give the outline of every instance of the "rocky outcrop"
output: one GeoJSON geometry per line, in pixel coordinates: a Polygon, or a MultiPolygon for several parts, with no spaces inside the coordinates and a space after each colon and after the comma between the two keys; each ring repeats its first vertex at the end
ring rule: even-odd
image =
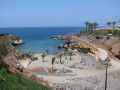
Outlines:
{"type": "Polygon", "coordinates": [[[115,55],[119,60],[120,58],[120,54],[116,55],[115,55]]]}
{"type": "Polygon", "coordinates": [[[24,44],[24,41],[18,37],[17,36],[6,33],[0,33],[0,36],[3,36],[8,37],[9,40],[13,46],[21,45],[24,44]]]}
{"type": "MultiPolygon", "coordinates": [[[[3,34],[2,36],[0,36],[0,38],[2,38],[4,42],[6,44],[4,45],[3,43],[1,43],[1,48],[5,48],[5,50],[4,49],[2,51],[5,51],[6,50],[7,51],[3,58],[2,58],[2,66],[6,67],[7,70],[9,71],[10,73],[15,74],[16,73],[22,74],[24,77],[26,77],[26,78],[31,78],[31,79],[35,80],[41,83],[46,84],[48,85],[49,84],[48,81],[45,81],[43,78],[39,78],[31,72],[24,68],[23,65],[20,64],[18,60],[21,55],[24,55],[22,57],[30,57],[31,58],[32,54],[29,53],[24,53],[18,50],[16,50],[16,48],[11,44],[11,40],[14,40],[12,39],[13,38],[13,36],[10,36],[10,37],[12,37],[12,38],[9,38],[9,36],[8,35],[5,35],[3,34]],[[6,43],[5,42],[6,42],[6,43]]],[[[5,79],[4,78],[2,78],[2,76],[0,76],[0,81],[5,79]]],[[[36,60],[37,58],[33,58],[33,60],[36,60]]]]}
{"type": "Polygon", "coordinates": [[[71,48],[73,50],[77,50],[78,52],[85,53],[94,53],[94,55],[97,51],[95,48],[85,43],[81,42],[69,42],[71,43],[65,42],[64,45],[58,47],[61,48],[65,48],[63,49],[71,48]]]}
{"type": "Polygon", "coordinates": [[[66,35],[62,36],[66,39],[63,40],[65,40],[71,41],[69,44],[65,42],[64,45],[58,47],[60,48],[64,48],[68,47],[66,48],[70,47],[72,50],[77,49],[77,51],[85,53],[89,53],[90,52],[94,54],[98,51],[94,48],[94,44],[96,46],[101,46],[101,45],[105,47],[106,47],[106,48],[110,53],[111,54],[110,57],[112,54],[112,57],[116,57],[116,58],[120,59],[120,36],[115,36],[114,34],[114,36],[109,34],[105,35],[89,35],[91,34],[87,35],[84,34],[80,35],[82,34],[76,35],[78,34],[74,35],[76,34],[72,35],[66,35]],[[72,37],[73,35],[74,37],[74,38],[72,37]]]}
{"type": "Polygon", "coordinates": [[[115,57],[119,59],[120,59],[120,39],[118,38],[113,37],[110,39],[106,39],[108,40],[104,39],[97,41],[96,42],[97,45],[100,46],[102,45],[103,46],[108,50],[108,52],[112,54],[113,55],[109,55],[113,57],[111,58],[115,57]]]}
{"type": "Polygon", "coordinates": [[[20,64],[17,59],[13,54],[8,54],[7,57],[4,58],[3,62],[8,69],[8,71],[12,73],[16,73],[25,72],[25,70],[23,66],[21,65],[20,64]]]}
{"type": "Polygon", "coordinates": [[[19,39],[12,42],[13,47],[14,46],[16,46],[24,44],[23,40],[19,39]]]}
{"type": "Polygon", "coordinates": [[[26,77],[26,78],[30,78],[39,82],[45,84],[49,85],[49,82],[44,80],[43,78],[39,78],[35,75],[29,71],[24,68],[18,61],[16,57],[15,58],[14,54],[9,54],[4,58],[3,62],[5,66],[8,70],[9,72],[14,74],[15,73],[19,73],[26,77]]]}

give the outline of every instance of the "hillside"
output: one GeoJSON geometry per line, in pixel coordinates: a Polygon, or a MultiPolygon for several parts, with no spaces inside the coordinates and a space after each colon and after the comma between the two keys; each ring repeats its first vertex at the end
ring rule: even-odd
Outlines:
{"type": "Polygon", "coordinates": [[[44,83],[33,75],[28,72],[19,64],[17,59],[15,55],[16,54],[16,50],[14,46],[11,45],[10,40],[7,36],[0,36],[0,90],[53,90],[48,86],[43,84],[46,84],[44,83]]]}
{"type": "Polygon", "coordinates": [[[4,81],[0,81],[0,90],[53,90],[51,88],[47,86],[42,84],[43,83],[38,83],[37,81],[27,78],[26,78],[20,74],[12,74],[7,71],[7,69],[3,68],[1,68],[0,71],[1,76],[4,78],[4,81]]]}

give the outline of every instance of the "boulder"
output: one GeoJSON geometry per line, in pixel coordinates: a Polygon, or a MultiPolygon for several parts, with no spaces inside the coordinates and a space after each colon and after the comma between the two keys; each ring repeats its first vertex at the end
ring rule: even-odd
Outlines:
{"type": "Polygon", "coordinates": [[[39,59],[36,57],[32,57],[31,60],[34,61],[39,59]]]}
{"type": "Polygon", "coordinates": [[[8,57],[5,57],[3,62],[6,67],[7,67],[9,72],[14,73],[18,73],[26,71],[25,70],[25,68],[19,63],[17,59],[13,54],[9,54],[9,55],[6,56],[8,57]]]}

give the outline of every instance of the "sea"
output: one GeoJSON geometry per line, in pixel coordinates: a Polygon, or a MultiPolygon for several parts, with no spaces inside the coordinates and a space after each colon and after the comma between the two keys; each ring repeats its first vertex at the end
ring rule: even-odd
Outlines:
{"type": "Polygon", "coordinates": [[[20,28],[0,28],[0,33],[8,33],[16,36],[22,39],[25,43],[25,44],[18,46],[19,49],[25,52],[30,52],[28,51],[37,52],[43,52],[47,49],[52,52],[57,51],[58,51],[58,45],[63,44],[63,41],[61,40],[59,40],[51,38],[52,36],[61,35],[73,33],[79,33],[81,29],[82,30],[85,28],[83,27],[24,27],[24,28],[22,27],[20,28]]]}

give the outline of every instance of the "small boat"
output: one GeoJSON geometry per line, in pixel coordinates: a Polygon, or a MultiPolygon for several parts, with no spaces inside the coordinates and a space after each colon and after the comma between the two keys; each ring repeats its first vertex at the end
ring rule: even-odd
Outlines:
{"type": "Polygon", "coordinates": [[[58,36],[53,36],[50,38],[57,39],[58,39],[58,36]]]}
{"type": "Polygon", "coordinates": [[[56,37],[52,38],[55,39],[59,39],[56,37]]]}

